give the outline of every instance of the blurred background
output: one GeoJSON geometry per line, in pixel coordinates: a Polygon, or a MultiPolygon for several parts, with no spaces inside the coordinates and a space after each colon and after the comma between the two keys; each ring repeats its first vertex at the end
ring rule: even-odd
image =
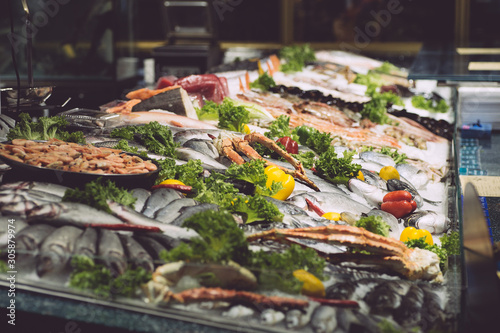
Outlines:
{"type": "MultiPolygon", "coordinates": [[[[424,43],[452,43],[456,45],[495,47],[500,41],[498,34],[500,0],[418,0],[347,0],[339,1],[317,0],[230,0],[190,1],[135,0],[27,0],[31,17],[33,41],[33,68],[35,84],[57,86],[52,99],[60,95],[73,97],[71,103],[80,107],[94,107],[118,97],[123,90],[144,84],[144,59],[154,59],[154,77],[167,74],[180,76],[213,70],[220,64],[256,57],[273,52],[285,45],[307,43],[317,49],[342,49],[393,62],[398,65],[409,67],[424,43]]],[[[21,0],[4,0],[0,4],[0,87],[8,87],[17,84],[11,51],[13,47],[21,80],[25,83],[27,72],[26,49],[26,19],[21,0]]]]}

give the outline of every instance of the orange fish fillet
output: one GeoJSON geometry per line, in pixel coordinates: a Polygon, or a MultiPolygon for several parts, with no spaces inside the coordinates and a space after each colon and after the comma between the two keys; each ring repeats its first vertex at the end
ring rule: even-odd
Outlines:
{"type": "Polygon", "coordinates": [[[156,95],[164,92],[170,90],[175,89],[180,87],[181,86],[173,85],[175,86],[171,86],[161,89],[153,90],[146,88],[144,88],[136,90],[130,92],[125,96],[129,99],[135,99],[144,100],[156,95]]]}

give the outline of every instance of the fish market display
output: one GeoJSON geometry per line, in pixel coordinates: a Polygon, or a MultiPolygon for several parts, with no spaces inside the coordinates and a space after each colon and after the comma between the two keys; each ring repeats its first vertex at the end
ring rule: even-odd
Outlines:
{"type": "Polygon", "coordinates": [[[158,172],[154,187],[125,189],[95,180],[77,189],[36,181],[6,182],[0,185],[0,265],[6,258],[9,222],[15,220],[17,249],[25,255],[27,282],[121,302],[123,297],[135,299],[139,312],[142,305],[168,312],[169,308],[194,313],[207,322],[227,321],[262,330],[314,332],[455,331],[458,313],[447,301],[457,296],[450,293],[456,272],[449,269],[448,256],[459,254],[460,240],[456,222],[448,215],[450,138],[453,116],[442,115],[445,131],[426,109],[417,119],[405,111],[414,90],[401,69],[389,64],[342,52],[313,51],[307,47],[284,48],[279,58],[273,55],[260,61],[257,70],[162,78],[157,86],[130,91],[127,100],[104,109],[120,123],[98,133],[84,130],[87,146],[53,140],[41,143],[19,138],[1,146],[2,156],[24,163],[61,170],[109,174],[158,172]],[[150,161],[124,152],[147,155],[150,161]]]}

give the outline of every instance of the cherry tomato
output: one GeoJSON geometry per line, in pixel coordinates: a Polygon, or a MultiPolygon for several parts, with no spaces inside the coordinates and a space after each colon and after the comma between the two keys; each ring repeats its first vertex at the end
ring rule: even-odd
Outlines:
{"type": "Polygon", "coordinates": [[[287,152],[291,154],[298,154],[298,144],[291,138],[287,136],[280,138],[276,141],[284,145],[287,152]]]}

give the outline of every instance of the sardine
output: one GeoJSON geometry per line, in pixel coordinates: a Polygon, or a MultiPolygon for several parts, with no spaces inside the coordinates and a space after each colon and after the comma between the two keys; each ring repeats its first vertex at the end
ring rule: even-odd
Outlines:
{"type": "Polygon", "coordinates": [[[278,323],[279,323],[285,319],[285,315],[283,312],[274,310],[275,309],[266,309],[261,312],[260,317],[260,323],[264,325],[274,325],[278,323]]]}
{"type": "Polygon", "coordinates": [[[414,227],[418,229],[423,229],[427,230],[432,234],[440,234],[445,232],[451,225],[451,221],[443,214],[428,210],[424,211],[418,211],[411,214],[404,218],[404,226],[406,227],[410,226],[414,227]]]}
{"type": "MultiPolygon", "coordinates": [[[[172,249],[178,246],[183,242],[189,242],[188,238],[181,241],[181,240],[175,236],[176,235],[171,236],[167,234],[154,232],[149,232],[145,233],[141,233],[141,236],[143,236],[151,239],[157,242],[167,250],[167,251],[172,249]]],[[[158,248],[160,252],[162,250],[158,248]]]]}
{"type": "Polygon", "coordinates": [[[75,242],[82,233],[82,229],[72,226],[64,226],[57,229],[53,232],[45,239],[40,248],[40,252],[36,257],[36,270],[38,275],[42,276],[48,272],[59,272],[66,266],[74,249],[75,242]]]}
{"type": "MultiPolygon", "coordinates": [[[[296,195],[286,200],[305,210],[308,210],[308,206],[305,200],[306,198],[321,208],[325,212],[349,212],[360,215],[363,213],[368,213],[371,209],[371,208],[353,200],[347,196],[339,193],[317,192],[310,192],[296,195]]],[[[315,216],[311,213],[312,216],[315,216]]]]}
{"type": "Polygon", "coordinates": [[[182,226],[185,220],[186,220],[196,214],[202,212],[209,210],[212,211],[219,211],[219,206],[215,204],[207,203],[197,204],[199,205],[189,206],[185,206],[180,209],[179,212],[180,215],[176,218],[170,223],[171,225],[182,226]]]}
{"type": "Polygon", "coordinates": [[[176,199],[172,201],[161,209],[156,212],[155,216],[155,220],[165,223],[170,223],[181,215],[180,210],[185,207],[189,207],[197,205],[197,203],[194,199],[182,197],[183,198],[176,199]]]}
{"type": "Polygon", "coordinates": [[[400,235],[404,228],[403,223],[400,223],[397,218],[393,215],[387,212],[383,211],[379,209],[374,209],[367,213],[368,216],[378,216],[382,218],[390,227],[390,231],[389,233],[390,237],[394,238],[399,240],[400,235]]]}
{"type": "Polygon", "coordinates": [[[92,259],[97,255],[97,241],[98,237],[97,230],[89,227],[84,230],[84,231],[76,241],[74,246],[74,250],[73,254],[75,255],[86,256],[92,259]]]}
{"type": "Polygon", "coordinates": [[[393,159],[389,156],[378,152],[372,151],[364,151],[366,152],[361,152],[359,155],[361,159],[368,162],[372,162],[383,165],[384,166],[390,166],[395,167],[395,163],[393,159]]]}
{"type": "Polygon", "coordinates": [[[145,249],[133,237],[129,235],[125,235],[121,234],[120,237],[123,246],[125,250],[130,263],[132,264],[134,268],[141,267],[148,272],[152,272],[154,269],[153,259],[145,249]]]}
{"type": "Polygon", "coordinates": [[[116,277],[122,274],[126,271],[127,267],[127,260],[124,249],[117,233],[106,229],[101,229],[100,233],[98,249],[98,256],[105,266],[109,268],[111,272],[112,276],[116,277]]]}
{"type": "Polygon", "coordinates": [[[406,179],[417,189],[424,189],[427,184],[428,184],[429,180],[427,174],[423,171],[412,165],[408,164],[397,164],[396,168],[399,174],[406,179]]]}
{"type": "Polygon", "coordinates": [[[193,149],[184,147],[181,147],[176,149],[175,153],[177,158],[183,160],[187,161],[192,160],[200,160],[203,164],[211,169],[227,169],[227,167],[217,161],[213,158],[209,156],[199,152],[193,149]]]}
{"type": "Polygon", "coordinates": [[[369,184],[356,178],[351,178],[348,183],[348,188],[354,193],[362,197],[371,205],[378,208],[383,201],[383,197],[389,192],[374,185],[369,184]]]}
{"type": "Polygon", "coordinates": [[[191,139],[187,141],[181,146],[192,149],[205,155],[211,158],[215,159],[219,158],[219,153],[212,140],[192,139],[191,139]]]}
{"type": "Polygon", "coordinates": [[[157,211],[166,206],[171,202],[177,199],[185,197],[181,193],[175,190],[167,188],[161,188],[152,192],[151,196],[147,200],[144,206],[142,213],[143,214],[148,217],[153,217],[157,211]]]}
{"type": "Polygon", "coordinates": [[[176,226],[162,223],[155,220],[147,217],[140,213],[138,213],[130,207],[124,206],[114,202],[109,201],[108,205],[115,216],[119,217],[123,221],[130,224],[141,225],[146,226],[157,227],[161,229],[164,234],[177,239],[182,240],[189,240],[193,237],[197,237],[199,236],[194,230],[190,229],[183,228],[176,226]]]}
{"type": "Polygon", "coordinates": [[[330,333],[334,332],[337,327],[337,313],[336,308],[328,306],[324,306],[322,305],[315,309],[312,315],[311,320],[311,325],[315,333],[330,333]]]}
{"type": "Polygon", "coordinates": [[[42,222],[57,225],[71,224],[77,226],[83,226],[90,223],[111,224],[122,224],[123,222],[119,219],[107,213],[83,204],[70,202],[66,202],[62,203],[52,203],[39,206],[32,209],[27,212],[27,219],[30,224],[42,222]]]}
{"type": "Polygon", "coordinates": [[[147,199],[150,197],[151,193],[150,191],[140,188],[135,188],[137,189],[133,189],[131,193],[133,197],[137,199],[134,205],[134,209],[138,212],[142,212],[145,206],[147,199]]]}
{"type": "Polygon", "coordinates": [[[16,252],[21,253],[28,253],[37,250],[39,246],[44,240],[47,236],[51,234],[55,229],[54,227],[46,224],[39,224],[35,225],[31,225],[25,228],[19,232],[16,236],[16,252]]]}
{"type": "Polygon", "coordinates": [[[396,179],[391,179],[387,180],[387,189],[390,191],[404,190],[409,192],[410,193],[411,193],[413,199],[416,203],[418,208],[421,208],[423,204],[423,200],[422,196],[418,193],[417,189],[412,185],[406,182],[396,179]]]}

